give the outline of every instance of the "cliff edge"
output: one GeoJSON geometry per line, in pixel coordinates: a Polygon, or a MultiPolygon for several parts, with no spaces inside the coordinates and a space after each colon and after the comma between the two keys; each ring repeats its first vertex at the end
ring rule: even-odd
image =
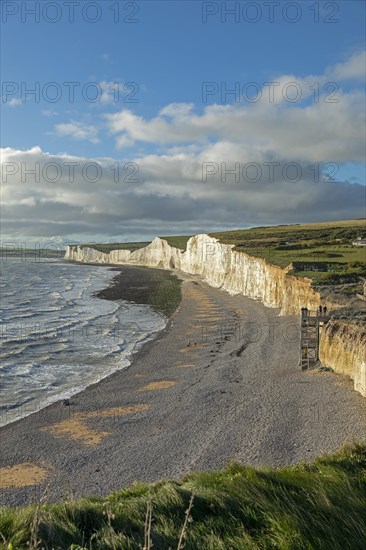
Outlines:
{"type": "MultiPolygon", "coordinates": [[[[302,306],[315,311],[321,303],[320,293],[313,289],[311,279],[299,278],[288,274],[290,267],[284,269],[268,262],[264,259],[233,250],[234,246],[221,243],[216,239],[206,234],[201,234],[189,238],[185,252],[172,246],[164,239],[156,238],[148,245],[132,252],[125,249],[119,249],[104,253],[90,247],[74,246],[67,246],[65,260],[86,263],[96,263],[118,265],[126,264],[167,269],[177,269],[187,273],[200,275],[210,286],[222,289],[232,294],[242,294],[248,297],[259,300],[268,307],[280,308],[280,315],[298,315],[302,306]]],[[[346,374],[354,380],[355,389],[366,397],[366,336],[364,327],[331,320],[321,334],[320,351],[320,359],[323,364],[342,374],[346,374]]],[[[325,304],[331,307],[334,304],[325,304]]]]}

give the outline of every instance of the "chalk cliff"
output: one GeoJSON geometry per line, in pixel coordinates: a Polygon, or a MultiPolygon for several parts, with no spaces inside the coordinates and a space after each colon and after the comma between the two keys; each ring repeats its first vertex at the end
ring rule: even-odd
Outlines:
{"type": "Polygon", "coordinates": [[[320,341],[319,358],[323,365],[332,368],[335,372],[349,376],[354,380],[354,388],[366,397],[366,327],[336,320],[331,320],[325,325],[320,341]]]}
{"type": "MultiPolygon", "coordinates": [[[[223,244],[206,234],[192,236],[188,241],[186,251],[170,246],[166,240],[157,237],[147,246],[132,252],[125,250],[112,250],[108,255],[89,247],[67,246],[65,259],[78,262],[138,265],[168,269],[178,269],[187,273],[201,275],[209,285],[222,289],[232,294],[241,294],[261,301],[268,307],[280,308],[280,315],[298,315],[301,307],[305,306],[311,310],[317,309],[320,304],[320,294],[312,288],[310,279],[300,279],[288,273],[290,267],[283,269],[267,262],[266,260],[233,250],[233,245],[223,244]]],[[[332,321],[322,334],[320,347],[321,361],[337,372],[351,376],[355,382],[355,389],[366,396],[365,335],[363,336],[356,325],[352,332],[347,326],[337,330],[332,321]]]]}
{"type": "Polygon", "coordinates": [[[273,265],[262,259],[232,250],[233,245],[221,244],[215,239],[205,234],[201,234],[190,238],[185,251],[172,247],[164,239],[156,238],[147,246],[133,252],[126,250],[113,250],[108,254],[86,247],[67,247],[65,258],[72,261],[82,262],[139,265],[169,269],[178,269],[188,273],[201,275],[211,286],[223,289],[233,294],[240,294],[260,300],[268,307],[280,307],[282,315],[297,315],[301,307],[306,306],[310,309],[316,309],[320,302],[320,295],[312,289],[310,279],[299,279],[288,274],[287,270],[273,265]]]}

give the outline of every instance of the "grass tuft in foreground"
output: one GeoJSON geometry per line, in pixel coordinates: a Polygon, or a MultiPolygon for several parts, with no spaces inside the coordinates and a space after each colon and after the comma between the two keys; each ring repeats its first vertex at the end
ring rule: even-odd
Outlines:
{"type": "Polygon", "coordinates": [[[163,481],[153,485],[136,484],[105,499],[89,498],[74,502],[18,509],[0,508],[0,531],[4,549],[42,548],[51,549],[167,549],[205,550],[256,549],[330,549],[364,549],[366,545],[366,445],[353,445],[334,455],[316,460],[313,464],[305,464],[279,469],[256,469],[234,464],[222,471],[193,473],[179,482],[163,481]]]}

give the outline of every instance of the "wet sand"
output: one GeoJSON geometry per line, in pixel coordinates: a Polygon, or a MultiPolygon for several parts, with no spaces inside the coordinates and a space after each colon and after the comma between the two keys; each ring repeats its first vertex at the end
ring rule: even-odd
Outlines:
{"type": "Polygon", "coordinates": [[[57,403],[17,422],[1,428],[0,505],[19,505],[39,500],[54,501],[86,495],[103,495],[123,488],[135,481],[154,481],[164,478],[176,478],[193,470],[220,468],[232,460],[254,465],[287,465],[310,460],[323,453],[335,451],[345,442],[366,441],[366,399],[353,390],[353,382],[345,377],[330,373],[302,372],[298,365],[298,317],[278,317],[278,310],[266,308],[258,302],[241,296],[233,296],[208,286],[197,277],[180,274],[183,279],[181,304],[167,328],[137,354],[131,365],[70,399],[70,404],[57,403]]]}

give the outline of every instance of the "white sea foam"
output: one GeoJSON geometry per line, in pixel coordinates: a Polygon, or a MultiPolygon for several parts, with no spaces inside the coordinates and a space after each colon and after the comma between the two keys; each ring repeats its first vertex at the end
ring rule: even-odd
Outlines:
{"type": "Polygon", "coordinates": [[[116,273],[104,266],[77,265],[51,261],[39,263],[28,261],[21,262],[8,259],[1,264],[2,280],[2,310],[0,344],[1,352],[0,425],[7,424],[43,408],[51,403],[73,395],[129,364],[129,356],[165,325],[165,319],[147,306],[120,301],[101,300],[93,296],[94,292],[108,286],[116,273]]]}

